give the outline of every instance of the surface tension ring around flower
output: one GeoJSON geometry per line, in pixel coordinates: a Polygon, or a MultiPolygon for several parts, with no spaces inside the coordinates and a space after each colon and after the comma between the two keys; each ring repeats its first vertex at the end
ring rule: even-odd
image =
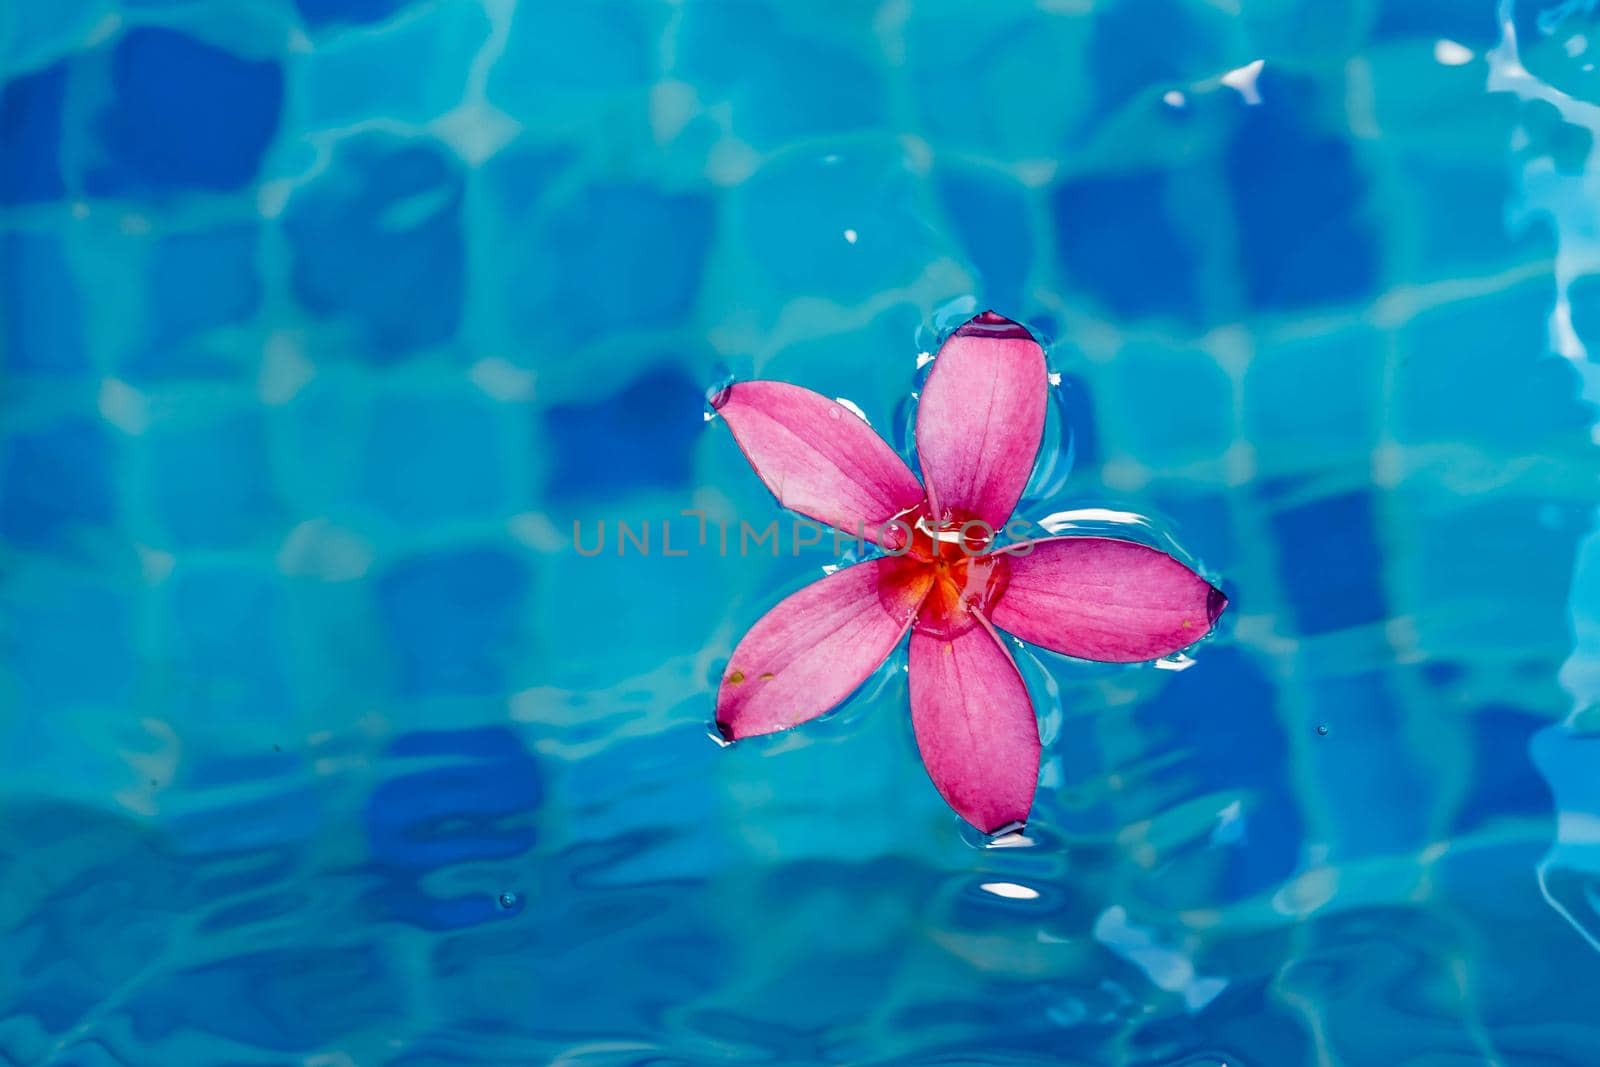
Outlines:
{"type": "Polygon", "coordinates": [[[1047,537],[994,548],[992,532],[1006,527],[1034,467],[1044,427],[1049,388],[1044,352],[1023,326],[987,311],[962,326],[939,348],[916,414],[916,448],[925,484],[863,420],[818,393],[780,381],[737,381],[713,402],[754,470],[785,508],[876,543],[886,554],[843,568],[779,602],[737,644],[722,677],[716,703],[717,728],[729,741],[788,729],[821,715],[842,701],[886,660],[908,631],[911,716],[918,747],[930,778],[949,805],[974,827],[990,833],[1026,823],[1041,763],[1038,724],[1026,687],[1001,633],[1066,655],[1109,663],[1157,660],[1201,639],[1228,603],[1222,593],[1179,561],[1142,543],[1095,536],[1047,537]]]}

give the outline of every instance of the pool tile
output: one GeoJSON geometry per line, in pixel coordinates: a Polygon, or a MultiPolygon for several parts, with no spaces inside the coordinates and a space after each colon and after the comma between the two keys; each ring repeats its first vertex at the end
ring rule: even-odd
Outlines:
{"type": "Polygon", "coordinates": [[[177,549],[216,548],[275,545],[284,520],[267,451],[266,426],[261,416],[253,412],[219,409],[194,422],[153,428],[143,445],[151,506],[159,524],[159,542],[177,549]]]}
{"type": "Polygon", "coordinates": [[[82,550],[82,538],[90,531],[107,527],[117,518],[115,477],[117,453],[104,422],[70,416],[38,430],[12,434],[0,440],[4,461],[0,482],[0,535],[13,546],[72,555],[82,550]]]}
{"type": "Polygon", "coordinates": [[[501,548],[466,546],[397,560],[378,577],[374,588],[376,603],[393,650],[399,690],[406,697],[481,696],[504,691],[508,665],[528,655],[519,618],[533,585],[528,568],[519,557],[501,548]]]}
{"type": "Polygon", "coordinates": [[[461,214],[464,181],[454,157],[430,139],[404,139],[386,134],[366,134],[345,141],[336,152],[335,164],[321,179],[294,196],[282,226],[292,248],[294,294],[316,316],[359,324],[365,343],[359,354],[378,365],[391,364],[419,350],[451,341],[460,327],[464,297],[465,253],[461,214]]]}
{"type": "Polygon", "coordinates": [[[1225,165],[1238,227],[1239,262],[1249,306],[1262,311],[1291,310],[1363,299],[1376,290],[1383,264],[1377,229],[1369,212],[1367,178],[1349,140],[1318,131],[1312,110],[1318,101],[1313,85],[1265,69],[1256,80],[1262,104],[1242,107],[1225,165]]]}
{"type": "MultiPolygon", "coordinates": [[[[1277,548],[1279,575],[1298,634],[1309,636],[1382,621],[1389,611],[1383,584],[1383,555],[1377,531],[1377,502],[1374,494],[1365,490],[1325,496],[1280,508],[1270,516],[1270,526],[1277,548]]],[[[1263,492],[1269,494],[1279,487],[1263,483],[1263,492]]]]}
{"type": "Polygon", "coordinates": [[[1056,252],[1066,279],[1117,317],[1128,320],[1163,317],[1195,322],[1200,313],[1197,273],[1198,255],[1186,233],[1175,223],[1168,194],[1174,182],[1186,180],[1183,174],[1164,171],[1140,171],[1131,173],[1086,175],[1065,180],[1052,192],[1056,252]]]}
{"type": "Polygon", "coordinates": [[[115,95],[98,128],[97,161],[85,172],[85,190],[97,197],[160,197],[188,191],[233,192],[253,183],[279,125],[284,90],[282,69],[275,63],[242,58],[183,33],[162,28],[142,27],[130,30],[116,43],[112,64],[115,95]]]}
{"type": "Polygon", "coordinates": [[[92,369],[84,335],[84,303],[78,275],[69,259],[69,243],[59,235],[41,231],[14,230],[0,233],[0,340],[0,368],[9,376],[69,377],[83,375],[92,369]]]}
{"type": "Polygon", "coordinates": [[[63,62],[41,70],[14,78],[0,87],[0,142],[7,146],[0,156],[0,204],[30,203],[58,199],[65,194],[61,153],[63,107],[70,67],[63,62]]]}

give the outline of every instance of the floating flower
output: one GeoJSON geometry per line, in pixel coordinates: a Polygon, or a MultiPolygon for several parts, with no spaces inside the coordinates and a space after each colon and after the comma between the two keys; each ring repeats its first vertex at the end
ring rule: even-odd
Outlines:
{"type": "Polygon", "coordinates": [[[1049,385],[1044,353],[1024,327],[989,311],[967,322],[941,347],[923,390],[916,418],[916,445],[925,486],[865,421],[818,393],[780,381],[738,381],[713,402],[757,474],[785,508],[878,544],[887,553],[839,570],[783,600],[755,624],[736,646],[721,682],[716,707],[717,728],[729,740],[777,732],[818,717],[838,704],[882,664],[910,629],[909,685],[913,727],[925,767],[944,800],[969,823],[989,834],[1027,821],[1037,781],[1041,740],[1028,691],[999,631],[1071,657],[1109,662],[1157,660],[1204,637],[1228,602],[1221,592],[1171,556],[1136,542],[1093,536],[1046,537],[993,548],[995,533],[1007,525],[1031,474],[1043,432],[1049,385]]]}

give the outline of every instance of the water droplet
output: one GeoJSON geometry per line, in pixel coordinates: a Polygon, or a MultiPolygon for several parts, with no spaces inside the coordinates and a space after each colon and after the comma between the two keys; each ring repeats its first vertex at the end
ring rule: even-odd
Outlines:
{"type": "Polygon", "coordinates": [[[514,892],[507,891],[500,894],[498,898],[498,902],[501,908],[509,910],[515,907],[520,900],[514,892]]]}
{"type": "Polygon", "coordinates": [[[1329,733],[1329,726],[1325,723],[1319,723],[1316,727],[1317,734],[1321,736],[1327,736],[1329,733]]]}

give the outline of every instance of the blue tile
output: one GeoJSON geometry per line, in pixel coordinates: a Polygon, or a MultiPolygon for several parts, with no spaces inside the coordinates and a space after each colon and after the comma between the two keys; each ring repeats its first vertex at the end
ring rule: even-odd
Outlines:
{"type": "Polygon", "coordinates": [[[1529,142],[1520,155],[1530,158],[1550,157],[1559,173],[1565,175],[1580,175],[1583,170],[1593,145],[1594,135],[1587,127],[1566,121],[1557,107],[1548,100],[1534,99],[1523,103],[1520,117],[1529,142]]]}
{"type": "Polygon", "coordinates": [[[652,33],[645,16],[649,6],[620,0],[590,0],[582,4],[522,4],[517,8],[501,60],[495,64],[488,81],[488,99],[514,114],[537,105],[546,95],[643,87],[651,81],[654,73],[652,33]]]}
{"type": "Polygon", "coordinates": [[[1262,104],[1240,107],[1238,125],[1227,153],[1226,168],[1239,234],[1240,268],[1249,305],[1258,310],[1287,310],[1367,298],[1375,290],[1381,255],[1375,228],[1366,215],[1367,183],[1348,141],[1319,132],[1307,84],[1271,73],[1270,67],[1257,78],[1262,104]]]}
{"type": "Polygon", "coordinates": [[[850,307],[868,304],[887,291],[902,291],[929,268],[930,262],[953,252],[951,237],[930,227],[918,204],[926,194],[924,180],[912,170],[903,149],[896,143],[876,140],[851,144],[846,151],[834,152],[819,149],[776,154],[729,195],[727,216],[733,227],[730,252],[740,278],[727,285],[735,300],[769,286],[775,299],[792,300],[801,296],[819,296],[850,307]]]}
{"type": "Polygon", "coordinates": [[[1246,370],[1243,410],[1245,436],[1259,448],[1262,465],[1271,470],[1299,471],[1335,460],[1367,464],[1371,446],[1377,441],[1382,421],[1389,341],[1385,333],[1361,326],[1262,346],[1246,370]]]}
{"type": "Polygon", "coordinates": [[[0,154],[0,204],[14,204],[52,200],[65,194],[61,160],[62,111],[68,72],[67,64],[57,64],[38,72],[11,80],[0,89],[0,144],[6,147],[0,154]]]}
{"type": "Polygon", "coordinates": [[[786,146],[804,138],[874,127],[884,120],[885,94],[881,76],[869,60],[871,49],[853,51],[844,36],[831,43],[789,32],[776,6],[747,3],[689,5],[675,31],[674,76],[694,85],[705,108],[728,107],[733,131],[745,142],[758,146],[786,146]],[[747,47],[750,41],[762,41],[761,49],[747,47]]]}
{"type": "MultiPolygon", "coordinates": [[[[1392,424],[1396,438],[1407,443],[1470,442],[1508,448],[1589,447],[1587,428],[1593,423],[1593,410],[1579,399],[1580,378],[1572,363],[1549,352],[1548,317],[1555,304],[1554,285],[1548,276],[1498,292],[1440,306],[1417,315],[1400,333],[1404,356],[1394,368],[1392,424]],[[1472,373],[1462,373],[1462,357],[1471,354],[1472,373]]],[[[1574,300],[1574,323],[1581,333],[1588,325],[1574,300]]]]}
{"type": "MultiPolygon", "coordinates": [[[[1575,501],[1564,513],[1547,498],[1507,490],[1492,498],[1462,498],[1425,507],[1412,504],[1409,537],[1417,547],[1407,558],[1407,589],[1424,649],[1448,655],[1477,650],[1491,642],[1503,660],[1519,657],[1561,659],[1572,651],[1572,619],[1565,607],[1572,588],[1573,563],[1581,541],[1589,532],[1589,518],[1575,501]],[[1508,629],[1506,619],[1517,620],[1508,629]]],[[[1539,684],[1550,684],[1554,663],[1551,672],[1521,681],[1520,690],[1531,707],[1539,684]]]]}
{"type": "Polygon", "coordinates": [[[1387,672],[1373,671],[1332,674],[1319,678],[1309,691],[1309,717],[1330,727],[1328,735],[1314,735],[1310,763],[1315,768],[1316,796],[1326,812],[1319,821],[1338,862],[1361,856],[1387,856],[1416,852],[1434,840],[1431,816],[1445,775],[1433,753],[1412,742],[1406,707],[1396,697],[1387,672]],[[1382,811],[1383,818],[1370,817],[1373,811],[1382,811]]]}
{"type": "Polygon", "coordinates": [[[367,357],[377,363],[390,363],[420,348],[442,344],[454,338],[462,315],[464,254],[461,214],[463,179],[455,159],[434,142],[371,134],[345,141],[336,153],[334,163],[317,182],[300,192],[291,203],[283,225],[292,249],[294,291],[301,304],[320,317],[353,319],[364,327],[370,347],[367,357]]]}
{"type": "MultiPolygon", "coordinates": [[[[302,101],[302,122],[309,129],[353,126],[380,114],[397,125],[420,126],[453,110],[463,103],[464,87],[471,83],[473,64],[491,38],[492,26],[484,4],[470,3],[421,4],[381,31],[338,34],[319,41],[296,74],[296,99],[302,101]],[[419,72],[416,77],[396,78],[396,69],[419,72]]],[[[474,130],[459,130],[470,139],[474,130]]]]}
{"type": "Polygon", "coordinates": [[[1435,154],[1418,155],[1404,161],[1401,179],[1412,187],[1416,207],[1414,240],[1418,262],[1417,276],[1423,280],[1479,275],[1506,270],[1515,263],[1554,257],[1554,238],[1548,226],[1538,225],[1513,231],[1505,222],[1506,205],[1516,197],[1510,168],[1485,162],[1465,163],[1435,154]]]}
{"type": "Polygon", "coordinates": [[[183,549],[237,547],[276,539],[281,533],[283,514],[274,492],[264,425],[258,414],[218,410],[208,422],[156,431],[150,435],[148,458],[149,480],[155,511],[172,545],[183,549]]]}
{"type": "Polygon", "coordinates": [[[3,481],[0,485],[0,535],[15,547],[68,552],[86,529],[110,525],[116,514],[113,449],[103,422],[71,416],[41,430],[13,435],[4,447],[3,481]]]}
{"type": "Polygon", "coordinates": [[[133,639],[132,606],[125,594],[95,581],[49,578],[14,571],[0,589],[8,621],[6,640],[6,668],[17,678],[22,703],[36,715],[83,706],[123,708],[131,697],[137,666],[137,650],[133,639]]]}
{"type": "Polygon", "coordinates": [[[1149,465],[1160,468],[1220,455],[1232,440],[1232,385],[1225,373],[1212,357],[1201,351],[1138,343],[1125,346],[1109,369],[1109,382],[1114,382],[1120,409],[1130,414],[1120,435],[1129,451],[1149,465]]]}
{"type": "MultiPolygon", "coordinates": [[[[1308,636],[1376,622],[1388,617],[1383,581],[1383,559],[1376,528],[1376,503],[1372,494],[1364,490],[1325,497],[1277,510],[1269,520],[1276,545],[1278,571],[1298,633],[1308,636]]],[[[1263,483],[1264,496],[1278,487],[1263,483]]]]}
{"type": "Polygon", "coordinates": [[[518,558],[500,549],[465,548],[407,559],[389,568],[377,582],[376,596],[396,658],[402,692],[410,697],[491,695],[503,690],[505,666],[530,654],[521,639],[519,617],[532,585],[528,569],[518,558]]]}
{"type": "Polygon", "coordinates": [[[338,22],[359,23],[380,21],[403,9],[410,0],[295,0],[295,5],[306,22],[314,26],[338,22]]]}
{"type": "Polygon", "coordinates": [[[175,643],[173,653],[179,686],[195,691],[202,704],[209,699],[237,708],[279,713],[291,703],[279,653],[286,630],[286,604],[276,571],[232,566],[177,571],[169,586],[175,643]]]}
{"type": "Polygon", "coordinates": [[[575,163],[571,149],[526,144],[518,142],[508,146],[482,163],[478,171],[481,187],[488,191],[490,200],[505,224],[512,227],[526,225],[537,215],[545,192],[575,163]]]}
{"type": "Polygon", "coordinates": [[[1024,286],[1035,254],[1024,189],[1019,184],[1002,176],[947,170],[939,172],[935,185],[947,216],[977,271],[981,283],[976,294],[980,306],[1011,310],[1010,315],[1020,314],[1025,299],[1024,286]]]}
{"type": "Polygon", "coordinates": [[[115,95],[99,129],[101,161],[85,175],[85,188],[95,196],[144,196],[193,190],[234,191],[252,183],[278,127],[283,95],[283,74],[277,63],[245,59],[167,28],[135,28],[120,38],[113,60],[115,95]]]}
{"type": "Polygon", "coordinates": [[[1199,315],[1195,252],[1168,212],[1167,195],[1172,176],[1165,172],[1146,171],[1119,175],[1092,175],[1067,180],[1054,191],[1052,202],[1055,215],[1056,251],[1069,284],[1091,295],[1113,314],[1130,320],[1163,315],[1194,321],[1199,315]]]}
{"type": "Polygon", "coordinates": [[[462,392],[435,391],[427,393],[387,395],[378,400],[366,446],[364,492],[379,509],[399,522],[423,525],[492,513],[509,501],[506,436],[501,430],[500,413],[492,403],[462,392]]]}
{"type": "Polygon", "coordinates": [[[554,211],[541,236],[527,243],[527,257],[509,280],[509,299],[524,310],[525,329],[565,341],[579,341],[622,330],[667,326],[681,322],[694,304],[714,230],[714,202],[700,194],[669,194],[645,185],[592,185],[554,211]],[[560,257],[550,254],[555,247],[565,251],[560,257]]]}
{"type": "Polygon", "coordinates": [[[0,235],[0,339],[0,367],[9,375],[74,376],[92,369],[83,336],[84,308],[76,278],[68,260],[65,241],[57,234],[11,231],[0,235]]]}
{"type": "Polygon", "coordinates": [[[167,237],[157,243],[150,269],[150,308],[160,342],[249,318],[261,301],[261,283],[256,266],[259,230],[255,224],[241,224],[167,237]]]}
{"type": "Polygon", "coordinates": [[[1090,83],[1098,97],[1097,110],[1102,114],[1110,114],[1141,94],[1158,94],[1227,68],[1222,32],[1216,17],[1202,18],[1205,6],[1176,0],[1126,0],[1095,9],[1091,47],[1088,51],[1090,83]],[[1160,26],[1160,32],[1152,32],[1152,26],[1160,26]]]}
{"type": "Polygon", "coordinates": [[[680,489],[691,479],[694,446],[704,428],[704,391],[676,365],[664,363],[648,371],[612,395],[598,397],[592,402],[550,406],[545,412],[543,438],[551,449],[545,493],[556,502],[566,504],[625,494],[642,489],[680,489]]]}

